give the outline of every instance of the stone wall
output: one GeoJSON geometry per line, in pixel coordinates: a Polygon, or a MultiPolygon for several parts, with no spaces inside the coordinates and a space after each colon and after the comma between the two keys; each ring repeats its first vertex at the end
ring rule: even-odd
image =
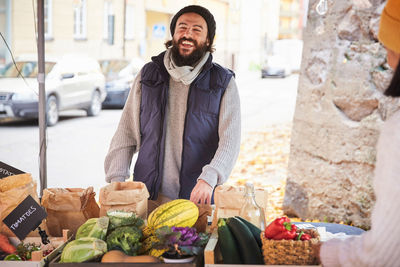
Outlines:
{"type": "Polygon", "coordinates": [[[370,227],[369,219],[374,201],[372,182],[376,151],[375,147],[382,122],[399,107],[399,103],[382,95],[393,73],[386,62],[386,52],[377,40],[379,17],[384,5],[384,0],[328,0],[328,12],[321,16],[315,10],[319,0],[310,0],[307,25],[304,35],[304,46],[297,101],[293,124],[287,183],[284,201],[284,211],[288,215],[309,219],[317,219],[337,222],[342,221],[360,226],[370,227]]]}

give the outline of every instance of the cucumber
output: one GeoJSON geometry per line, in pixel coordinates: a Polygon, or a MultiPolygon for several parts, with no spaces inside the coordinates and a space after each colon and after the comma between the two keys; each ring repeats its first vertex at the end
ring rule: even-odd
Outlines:
{"type": "Polygon", "coordinates": [[[234,237],[226,223],[225,219],[221,218],[218,221],[218,235],[219,245],[224,264],[242,264],[243,262],[240,257],[240,255],[238,247],[237,242],[234,237]]]}
{"type": "Polygon", "coordinates": [[[263,258],[259,247],[253,235],[247,226],[241,221],[238,218],[232,217],[227,219],[227,224],[229,228],[238,242],[239,252],[244,263],[245,264],[264,264],[263,258]]]}
{"type": "Polygon", "coordinates": [[[253,235],[260,249],[262,247],[261,234],[261,229],[257,227],[257,226],[243,218],[239,216],[236,216],[236,218],[237,218],[243,222],[249,229],[253,235]]]}

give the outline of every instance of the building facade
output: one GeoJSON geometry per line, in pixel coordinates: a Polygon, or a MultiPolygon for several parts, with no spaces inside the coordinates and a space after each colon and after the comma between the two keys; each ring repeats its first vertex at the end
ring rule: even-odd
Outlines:
{"type": "MultiPolygon", "coordinates": [[[[213,55],[216,62],[237,71],[246,70],[261,63],[268,41],[284,38],[293,38],[299,36],[299,13],[295,10],[303,0],[220,0],[61,0],[44,0],[45,6],[45,47],[46,55],[59,56],[70,53],[83,53],[97,59],[118,58],[131,58],[138,57],[146,61],[150,60],[151,56],[159,54],[165,49],[164,43],[171,38],[169,24],[174,14],[181,8],[187,5],[196,4],[204,6],[212,12],[218,25],[214,42],[216,50],[213,55]],[[286,30],[286,24],[294,26],[291,30],[286,30]],[[290,22],[285,22],[289,14],[290,22]]],[[[26,54],[37,54],[36,38],[37,34],[37,0],[0,0],[0,32],[4,39],[0,47],[0,66],[12,61],[11,56],[4,42],[6,42],[15,57],[26,54]]]]}
{"type": "Polygon", "coordinates": [[[302,0],[281,0],[280,3],[279,27],[279,39],[301,39],[302,37],[303,19],[304,1],[302,0]]]}
{"type": "MultiPolygon", "coordinates": [[[[207,7],[213,14],[217,23],[217,30],[215,42],[216,51],[213,55],[217,61],[228,67],[233,67],[233,54],[237,52],[239,44],[235,45],[238,39],[239,32],[238,23],[239,6],[234,3],[238,1],[222,0],[206,0],[202,1],[186,0],[175,1],[171,0],[65,0],[61,1],[51,0],[45,0],[45,49],[47,55],[61,55],[69,53],[83,53],[97,59],[112,58],[126,58],[139,57],[147,61],[153,56],[165,50],[164,42],[171,38],[169,25],[173,15],[182,7],[192,4],[198,4],[207,7]]],[[[25,54],[37,54],[36,38],[37,34],[37,12],[36,1],[24,0],[0,0],[0,32],[15,57],[25,54]]],[[[0,65],[10,62],[11,56],[3,40],[1,40],[0,51],[0,65]]]]}

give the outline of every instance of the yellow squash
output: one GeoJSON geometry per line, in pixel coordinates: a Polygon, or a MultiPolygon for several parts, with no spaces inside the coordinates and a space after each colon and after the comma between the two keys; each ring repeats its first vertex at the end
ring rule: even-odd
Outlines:
{"type": "Polygon", "coordinates": [[[150,213],[148,217],[148,226],[152,230],[158,229],[163,226],[167,226],[172,227],[172,226],[179,227],[191,227],[195,224],[197,220],[199,215],[199,211],[196,205],[192,201],[184,199],[176,199],[161,205],[150,213]]]}

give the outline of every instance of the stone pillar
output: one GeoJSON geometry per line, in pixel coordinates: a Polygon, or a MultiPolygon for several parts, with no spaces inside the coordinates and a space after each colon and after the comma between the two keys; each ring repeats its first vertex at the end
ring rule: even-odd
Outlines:
{"type": "Polygon", "coordinates": [[[399,103],[382,95],[389,82],[393,72],[386,63],[386,52],[377,40],[379,17],[384,5],[384,0],[328,0],[328,12],[324,15],[319,15],[316,11],[316,6],[320,0],[310,0],[307,25],[304,35],[304,47],[296,107],[293,124],[287,183],[284,201],[284,211],[287,215],[308,219],[318,219],[322,221],[353,223],[358,226],[370,226],[369,218],[374,201],[372,182],[376,151],[375,147],[382,122],[399,107],[399,103]]]}

